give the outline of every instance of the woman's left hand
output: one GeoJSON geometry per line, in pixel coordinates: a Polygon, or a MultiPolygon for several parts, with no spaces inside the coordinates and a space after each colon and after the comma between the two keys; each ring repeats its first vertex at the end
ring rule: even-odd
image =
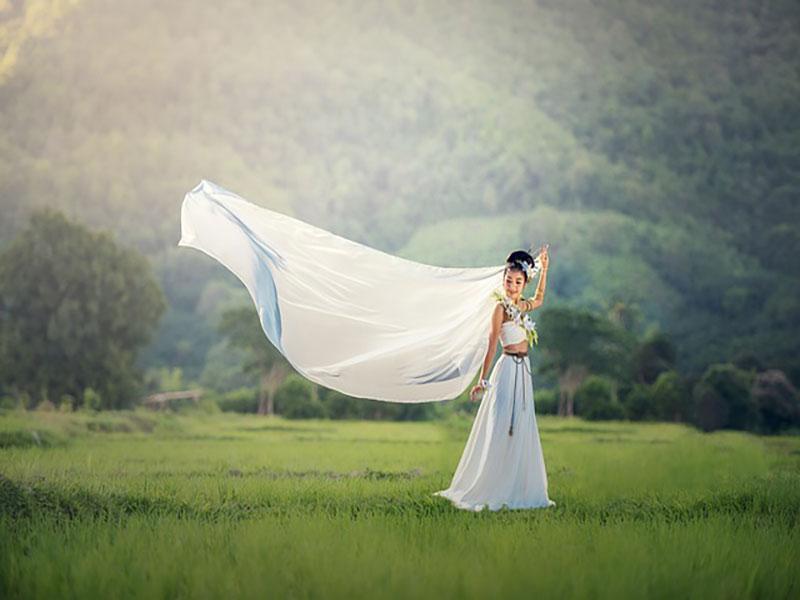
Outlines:
{"type": "Polygon", "coordinates": [[[548,252],[549,244],[543,244],[540,250],[539,256],[541,265],[543,269],[548,268],[549,264],[549,256],[548,252]]]}

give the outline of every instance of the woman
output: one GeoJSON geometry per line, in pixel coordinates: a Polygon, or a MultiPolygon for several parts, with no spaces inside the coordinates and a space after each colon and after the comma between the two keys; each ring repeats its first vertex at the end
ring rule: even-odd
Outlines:
{"type": "Polygon", "coordinates": [[[548,507],[556,505],[548,497],[546,472],[535,414],[528,345],[532,340],[530,322],[525,314],[542,305],[549,261],[547,246],[543,246],[539,255],[541,274],[533,300],[524,299],[522,292],[532,272],[533,258],[526,251],[515,251],[507,258],[503,282],[505,298],[500,297],[492,315],[489,343],[480,374],[479,383],[471,389],[471,398],[486,390],[465,447],[449,487],[434,494],[447,498],[458,508],[479,511],[485,508],[497,510],[505,506],[512,509],[548,507]],[[503,351],[488,379],[484,378],[494,357],[498,338],[503,346],[503,351]]]}

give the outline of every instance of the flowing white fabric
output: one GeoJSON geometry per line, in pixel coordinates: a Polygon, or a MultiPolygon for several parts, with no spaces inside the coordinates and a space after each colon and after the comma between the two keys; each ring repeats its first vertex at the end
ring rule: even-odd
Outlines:
{"type": "Polygon", "coordinates": [[[204,179],[184,198],[181,215],[182,235],[178,245],[198,249],[219,261],[242,281],[254,301],[265,335],[299,373],[310,380],[352,396],[398,402],[420,402],[446,400],[458,396],[471,383],[486,354],[493,307],[492,291],[501,287],[504,265],[475,268],[435,267],[394,256],[347,239],[284,214],[260,207],[204,179]]]}
{"type": "MultiPolygon", "coordinates": [[[[533,385],[529,356],[519,357],[503,354],[495,364],[489,377],[489,386],[481,402],[464,449],[449,487],[433,494],[449,499],[457,508],[474,511],[489,510],[555,507],[555,502],[549,499],[547,476],[534,408],[533,385]]],[[[503,346],[525,340],[525,333],[518,325],[506,321],[500,329],[503,346]]]]}

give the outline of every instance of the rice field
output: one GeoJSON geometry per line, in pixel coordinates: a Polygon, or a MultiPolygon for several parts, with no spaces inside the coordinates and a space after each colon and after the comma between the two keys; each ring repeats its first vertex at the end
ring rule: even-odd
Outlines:
{"type": "Polygon", "coordinates": [[[532,598],[800,598],[800,437],[761,437],[729,430],[705,435],[684,425],[595,422],[538,416],[554,509],[469,513],[431,494],[448,485],[469,431],[471,417],[435,422],[294,421],[232,414],[74,413],[9,411],[0,416],[0,598],[427,598],[532,598]]]}

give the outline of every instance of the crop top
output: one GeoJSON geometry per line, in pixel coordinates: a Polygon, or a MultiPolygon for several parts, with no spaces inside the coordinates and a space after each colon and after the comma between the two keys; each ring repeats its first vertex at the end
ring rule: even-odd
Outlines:
{"type": "Polygon", "coordinates": [[[527,340],[527,336],[525,330],[514,321],[509,320],[502,323],[500,330],[500,337],[501,343],[504,347],[510,344],[516,344],[527,340]]]}

